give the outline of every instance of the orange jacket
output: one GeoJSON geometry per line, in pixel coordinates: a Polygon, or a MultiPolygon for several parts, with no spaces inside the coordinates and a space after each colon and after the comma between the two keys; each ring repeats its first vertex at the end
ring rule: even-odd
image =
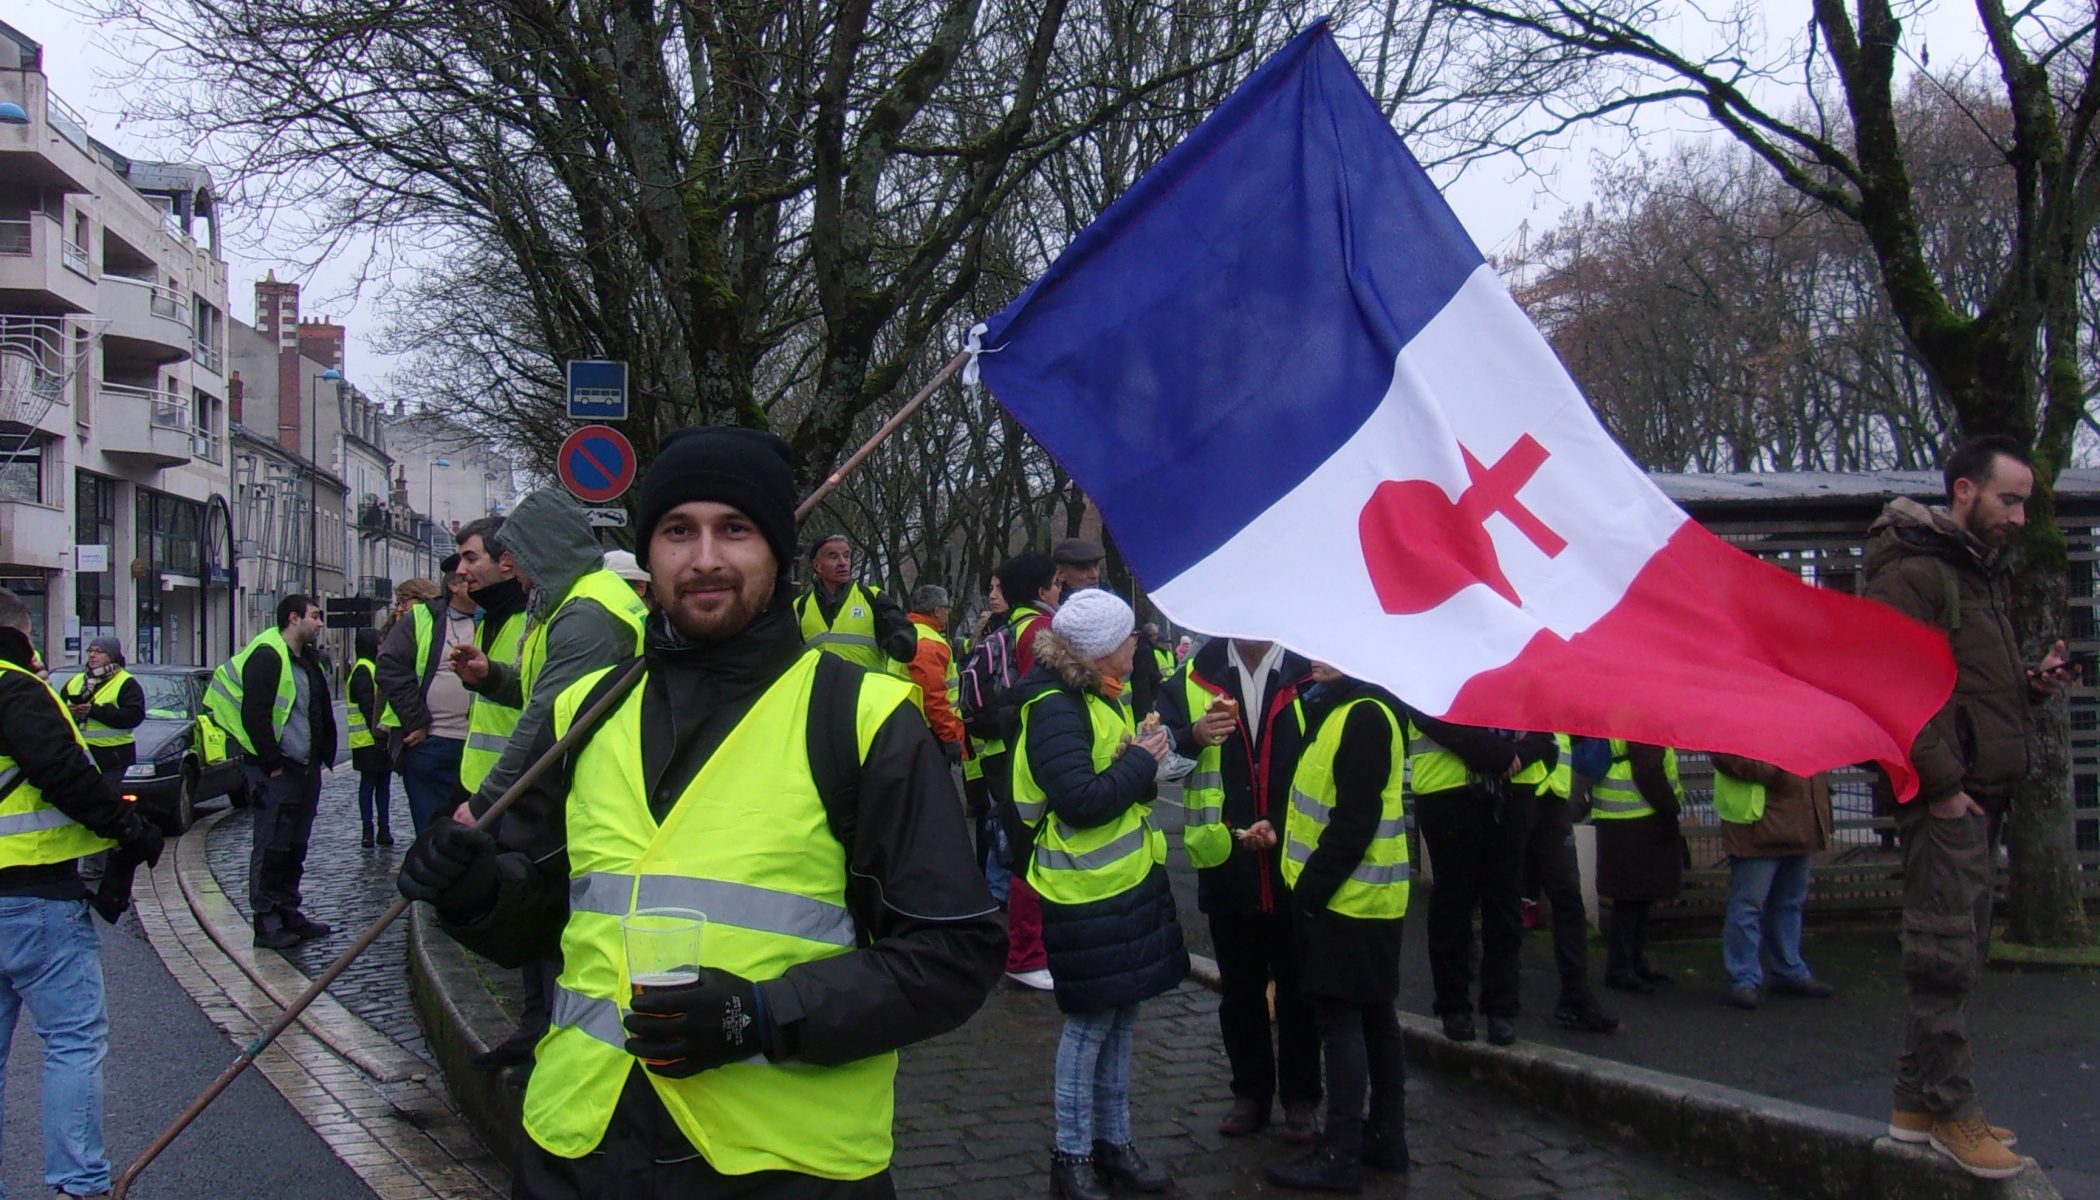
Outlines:
{"type": "MultiPolygon", "coordinates": [[[[962,721],[947,702],[947,673],[951,657],[950,647],[945,640],[920,638],[917,642],[914,656],[909,666],[910,676],[924,694],[924,713],[929,726],[940,741],[960,744],[965,741],[965,729],[962,721]]],[[[908,615],[911,622],[942,629],[942,624],[928,614],[913,612],[908,615]]]]}

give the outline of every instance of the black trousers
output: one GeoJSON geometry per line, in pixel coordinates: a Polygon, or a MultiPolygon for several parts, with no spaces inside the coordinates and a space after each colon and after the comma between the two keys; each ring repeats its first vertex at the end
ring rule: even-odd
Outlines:
{"type": "Polygon", "coordinates": [[[300,887],[312,826],[317,810],[322,779],[321,768],[288,763],[274,778],[255,767],[248,768],[252,796],[261,797],[254,810],[249,882],[251,909],[257,930],[281,927],[287,914],[297,914],[303,900],[300,887]]]}
{"type": "Polygon", "coordinates": [[[1645,953],[1648,938],[1649,918],[1652,902],[1614,900],[1606,934],[1607,944],[1606,979],[1620,979],[1649,968],[1645,953]]]}
{"type": "Polygon", "coordinates": [[[1319,1046],[1312,1006],[1298,989],[1298,954],[1288,913],[1210,915],[1209,922],[1221,983],[1219,1022],[1231,1071],[1232,1095],[1252,1098],[1266,1105],[1279,1094],[1285,1104],[1316,1103],[1321,1096],[1319,1046]],[[1267,991],[1272,980],[1276,986],[1276,1015],[1273,1050],[1267,991]]]}
{"type": "Polygon", "coordinates": [[[1351,1143],[1366,1118],[1366,1100],[1371,1128],[1389,1133],[1400,1129],[1404,1121],[1405,1054],[1403,1037],[1391,1002],[1364,1004],[1315,996],[1312,1001],[1325,1065],[1328,1090],[1327,1136],[1351,1143]]]}
{"type": "Polygon", "coordinates": [[[1415,811],[1420,832],[1427,844],[1434,876],[1429,908],[1428,948],[1437,1014],[1471,1012],[1473,916],[1478,911],[1481,925],[1480,1010],[1488,1016],[1514,1018],[1519,1012],[1518,961],[1522,934],[1519,887],[1535,796],[1523,788],[1517,796],[1499,789],[1469,787],[1428,794],[1417,799],[1415,811]]]}
{"type": "Polygon", "coordinates": [[[1551,931],[1556,969],[1560,980],[1560,1000],[1565,1003],[1591,997],[1587,979],[1587,928],[1569,803],[1546,795],[1539,800],[1528,837],[1527,864],[1551,912],[1551,931]]]}

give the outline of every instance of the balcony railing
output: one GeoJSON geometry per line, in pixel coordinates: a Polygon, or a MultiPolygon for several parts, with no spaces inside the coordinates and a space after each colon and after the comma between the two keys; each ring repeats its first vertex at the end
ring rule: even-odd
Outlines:
{"type": "Polygon", "coordinates": [[[91,153],[84,120],[54,93],[46,92],[47,119],[52,129],[84,153],[91,153]]]}
{"type": "Polygon", "coordinates": [[[205,340],[193,341],[194,360],[207,370],[215,374],[223,374],[223,354],[217,345],[205,340]]]}
{"type": "Polygon", "coordinates": [[[28,256],[34,252],[33,231],[33,218],[27,219],[10,219],[0,220],[0,255],[11,256],[28,256]]]}
{"type": "Polygon", "coordinates": [[[191,429],[194,456],[214,464],[223,463],[223,439],[216,431],[200,427],[191,429]]]}
{"type": "Polygon", "coordinates": [[[104,383],[99,390],[108,399],[126,399],[148,407],[151,424],[157,427],[192,431],[189,402],[181,395],[172,391],[104,383]]]}
{"type": "Polygon", "coordinates": [[[64,264],[84,277],[93,278],[91,262],[87,248],[67,238],[62,245],[62,255],[64,264]]]}
{"type": "Polygon", "coordinates": [[[105,274],[105,281],[113,281],[149,291],[148,309],[154,316],[181,323],[186,327],[190,324],[185,313],[184,292],[175,287],[123,275],[105,274]]]}

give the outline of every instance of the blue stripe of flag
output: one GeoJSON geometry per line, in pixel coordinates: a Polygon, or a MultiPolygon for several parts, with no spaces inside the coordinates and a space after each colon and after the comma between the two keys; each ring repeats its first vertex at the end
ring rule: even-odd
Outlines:
{"type": "Polygon", "coordinates": [[[1321,23],[1303,31],[1254,72],[1227,101],[1072,242],[1040,279],[986,324],[978,370],[994,394],[1095,499],[1139,578],[1156,589],[1202,559],[1306,478],[1356,431],[1388,391],[1395,357],[1484,260],[1321,23]]]}

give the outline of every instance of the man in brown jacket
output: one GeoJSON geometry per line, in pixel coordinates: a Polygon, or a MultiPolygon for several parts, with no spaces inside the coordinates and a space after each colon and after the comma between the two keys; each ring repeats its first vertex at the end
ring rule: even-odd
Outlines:
{"type": "Polygon", "coordinates": [[[1723,828],[1723,845],[1730,862],[1730,891],[1722,945],[1724,964],[1730,978],[1729,1004],[1746,1010],[1759,1008],[1767,960],[1772,973],[1771,993],[1829,999],[1835,989],[1813,975],[1800,953],[1803,909],[1809,888],[1811,856],[1827,847],[1832,815],[1827,774],[1804,777],[1753,759],[1716,753],[1713,802],[1723,828]]]}
{"type": "Polygon", "coordinates": [[[1985,1121],[1975,1094],[1965,1020],[1966,1001],[1987,957],[1996,840],[2014,789],[2028,770],[2029,709],[2071,682],[2075,674],[2058,641],[2035,668],[2025,664],[2011,620],[2010,569],[2004,550],[2022,524],[2034,481],[2031,460],[2017,441],[1995,436],[1970,439],[1950,457],[1943,470],[1949,505],[1929,509],[1905,498],[1892,501],[1873,527],[1866,557],[1867,594],[1947,633],[1958,673],[1952,698],[1919,735],[1910,754],[1921,783],[1915,796],[1896,810],[1904,860],[1903,965],[1912,1000],[1894,1090],[1890,1135],[1898,1140],[1929,1143],[1974,1176],[1999,1179],[2019,1172],[2023,1162],[2006,1148],[2012,1134],[1985,1121]]]}

